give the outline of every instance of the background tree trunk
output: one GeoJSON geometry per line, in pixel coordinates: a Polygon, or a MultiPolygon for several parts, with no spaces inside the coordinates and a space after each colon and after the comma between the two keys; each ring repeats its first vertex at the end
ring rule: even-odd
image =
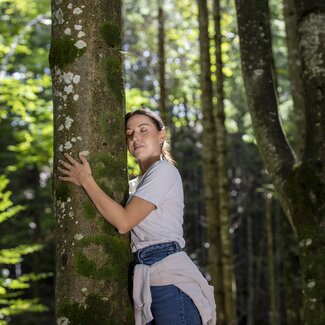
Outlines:
{"type": "Polygon", "coordinates": [[[230,232],[231,222],[230,224],[229,191],[228,162],[227,155],[227,131],[225,127],[224,96],[224,84],[222,52],[221,46],[222,44],[221,23],[220,0],[213,0],[213,14],[215,29],[216,68],[216,97],[217,101],[216,108],[216,136],[217,170],[217,187],[219,203],[219,211],[218,216],[220,224],[220,233],[222,244],[222,249],[223,281],[225,301],[225,305],[227,324],[236,324],[237,315],[236,308],[236,286],[234,273],[233,247],[230,232]]]}
{"type": "Polygon", "coordinates": [[[271,325],[275,325],[279,324],[279,317],[277,309],[277,289],[275,277],[275,263],[273,243],[273,238],[272,215],[272,195],[269,191],[265,190],[264,196],[265,202],[265,218],[266,230],[267,248],[268,270],[268,281],[270,306],[269,311],[269,319],[271,325]]]}
{"type": "Polygon", "coordinates": [[[226,324],[225,298],[224,293],[223,282],[222,251],[220,231],[220,224],[218,214],[219,209],[218,194],[216,189],[217,175],[217,169],[215,165],[216,157],[216,142],[215,121],[213,113],[212,94],[212,85],[210,68],[211,68],[209,49],[208,20],[208,12],[206,0],[198,0],[199,18],[200,65],[201,69],[201,87],[202,91],[201,100],[201,104],[203,116],[203,147],[202,152],[203,166],[204,194],[205,210],[207,221],[207,235],[209,247],[208,252],[208,271],[211,277],[211,282],[215,289],[215,294],[218,313],[218,324],[226,324]]]}
{"type": "Polygon", "coordinates": [[[164,20],[164,15],[163,8],[159,6],[158,12],[159,28],[158,36],[158,40],[159,48],[158,46],[159,69],[159,83],[160,87],[159,108],[161,117],[165,124],[170,131],[171,122],[170,124],[170,118],[166,103],[167,97],[166,91],[165,68],[165,43],[164,20]]]}
{"type": "MultiPolygon", "coordinates": [[[[76,157],[78,152],[84,151],[88,157],[95,178],[101,187],[114,199],[121,203],[125,203],[128,187],[127,183],[126,150],[124,132],[124,89],[122,72],[121,45],[121,1],[101,1],[94,2],[73,1],[66,5],[61,1],[52,1],[52,39],[50,61],[53,82],[54,106],[55,167],[65,151],[76,157]]],[[[129,244],[127,238],[121,236],[97,212],[82,189],[70,184],[58,181],[55,176],[54,182],[55,210],[57,225],[56,311],[58,324],[133,324],[133,318],[127,290],[128,266],[130,261],[129,244]]]]}
{"type": "Polygon", "coordinates": [[[299,159],[302,157],[304,148],[305,130],[305,103],[303,86],[302,81],[302,74],[301,59],[299,51],[299,42],[298,33],[297,14],[295,8],[294,0],[283,0],[283,12],[285,21],[287,42],[289,75],[291,84],[291,88],[293,103],[293,115],[295,122],[294,143],[295,151],[299,159]]]}
{"type": "Polygon", "coordinates": [[[323,324],[325,320],[325,282],[323,268],[323,263],[325,256],[325,167],[325,142],[324,136],[325,114],[325,61],[318,58],[325,56],[325,34],[324,30],[325,18],[325,4],[321,1],[296,1],[301,56],[303,60],[302,68],[303,81],[306,104],[306,131],[305,150],[301,163],[296,163],[294,156],[288,144],[278,118],[277,105],[272,74],[270,70],[272,59],[270,51],[270,40],[268,34],[267,1],[255,0],[236,0],[237,13],[241,50],[241,57],[247,98],[257,142],[264,163],[279,195],[282,207],[296,232],[299,243],[299,249],[303,282],[305,324],[323,324]]]}

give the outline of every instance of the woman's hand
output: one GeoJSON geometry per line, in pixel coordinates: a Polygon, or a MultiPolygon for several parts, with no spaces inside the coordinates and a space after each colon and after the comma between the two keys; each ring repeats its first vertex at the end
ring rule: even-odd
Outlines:
{"type": "Polygon", "coordinates": [[[80,163],[70,156],[69,154],[65,153],[65,156],[69,162],[64,161],[59,159],[59,163],[63,166],[57,168],[59,172],[60,172],[66,176],[59,176],[58,178],[63,181],[67,181],[79,186],[82,186],[89,177],[92,177],[92,174],[90,166],[84,155],[83,155],[79,153],[79,157],[81,161],[81,163],[80,163]]]}

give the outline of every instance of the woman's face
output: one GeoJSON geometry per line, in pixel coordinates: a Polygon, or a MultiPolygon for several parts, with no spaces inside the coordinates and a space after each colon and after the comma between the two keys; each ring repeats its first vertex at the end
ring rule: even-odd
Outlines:
{"type": "Polygon", "coordinates": [[[136,158],[138,162],[143,162],[159,158],[161,153],[161,144],[164,139],[164,131],[159,131],[154,123],[151,118],[145,115],[135,114],[128,119],[126,126],[126,138],[128,149],[132,155],[136,158]]]}

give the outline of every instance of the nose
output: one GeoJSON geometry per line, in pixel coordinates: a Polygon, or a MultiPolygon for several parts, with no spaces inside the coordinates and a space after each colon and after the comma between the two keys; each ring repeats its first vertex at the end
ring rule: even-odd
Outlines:
{"type": "Polygon", "coordinates": [[[140,133],[136,132],[133,132],[131,139],[132,141],[136,141],[140,139],[140,133]]]}

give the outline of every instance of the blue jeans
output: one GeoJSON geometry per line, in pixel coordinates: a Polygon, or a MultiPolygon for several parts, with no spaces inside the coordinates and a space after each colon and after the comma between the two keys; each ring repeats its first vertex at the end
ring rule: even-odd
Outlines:
{"type": "MultiPolygon", "coordinates": [[[[202,323],[199,313],[195,305],[189,296],[175,286],[173,285],[167,285],[163,286],[151,286],[152,304],[151,309],[154,319],[146,325],[201,325],[202,323]]],[[[136,264],[142,264],[151,265],[172,254],[181,251],[181,248],[177,242],[169,242],[167,243],[163,243],[150,246],[138,251],[133,254],[134,258],[136,264]]]]}

